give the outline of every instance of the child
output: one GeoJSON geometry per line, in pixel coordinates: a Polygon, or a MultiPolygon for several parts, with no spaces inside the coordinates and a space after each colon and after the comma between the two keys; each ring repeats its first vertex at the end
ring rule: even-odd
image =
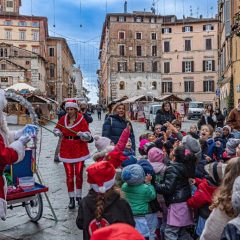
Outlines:
{"type": "Polygon", "coordinates": [[[226,150],[223,155],[224,155],[224,159],[228,160],[229,159],[234,158],[232,157],[236,157],[236,154],[238,146],[240,143],[240,139],[230,138],[232,139],[229,139],[226,145],[226,150]]]}
{"type": "Polygon", "coordinates": [[[183,146],[179,146],[174,149],[173,160],[167,168],[164,175],[164,179],[162,184],[157,184],[156,187],[157,193],[163,194],[168,209],[167,224],[165,230],[165,240],[176,240],[180,238],[180,236],[184,239],[192,239],[189,233],[187,232],[186,227],[193,225],[193,221],[191,209],[187,206],[187,201],[191,196],[191,189],[189,183],[189,175],[187,166],[188,164],[196,161],[196,156],[183,146]]]}
{"type": "Polygon", "coordinates": [[[162,131],[162,125],[158,124],[156,124],[154,128],[154,134],[157,139],[163,136],[162,131]]]}
{"type": "Polygon", "coordinates": [[[106,226],[113,223],[126,223],[130,225],[135,226],[135,224],[130,206],[125,200],[121,198],[119,193],[115,191],[114,186],[115,180],[115,176],[116,172],[114,168],[109,162],[105,161],[100,162],[96,163],[87,168],[87,181],[90,185],[91,188],[86,196],[80,202],[78,214],[76,222],[78,228],[83,230],[83,236],[84,240],[89,240],[93,232],[99,228],[106,226]]]}
{"type": "Polygon", "coordinates": [[[125,147],[123,154],[126,156],[130,156],[135,155],[135,153],[132,149],[132,142],[130,138],[129,138],[125,147]]]}
{"type": "Polygon", "coordinates": [[[122,190],[124,193],[126,199],[129,203],[131,207],[134,217],[136,224],[136,229],[145,237],[149,237],[150,233],[145,215],[149,213],[149,203],[156,198],[156,193],[154,188],[151,184],[152,177],[149,175],[145,177],[144,169],[138,164],[134,164],[128,166],[123,169],[122,176],[122,180],[126,182],[122,186],[122,190]]]}
{"type": "Polygon", "coordinates": [[[222,140],[223,144],[223,148],[225,151],[226,145],[226,144],[230,138],[234,138],[234,136],[231,132],[231,127],[229,125],[225,125],[223,128],[222,140]]]}
{"type": "Polygon", "coordinates": [[[199,139],[199,134],[198,130],[197,125],[193,124],[190,126],[190,132],[189,130],[188,135],[190,135],[194,138],[197,139],[199,139]]]}

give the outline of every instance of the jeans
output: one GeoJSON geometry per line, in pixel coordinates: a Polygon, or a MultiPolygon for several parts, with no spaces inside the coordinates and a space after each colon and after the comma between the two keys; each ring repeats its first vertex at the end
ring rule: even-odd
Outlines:
{"type": "Polygon", "coordinates": [[[136,223],[135,227],[141,235],[145,237],[146,238],[148,238],[150,233],[147,222],[146,217],[134,217],[135,223],[136,223]]]}
{"type": "Polygon", "coordinates": [[[149,240],[155,240],[156,236],[155,232],[158,226],[158,220],[157,213],[150,213],[152,214],[147,214],[146,217],[147,223],[149,230],[150,234],[149,236],[149,240]]]}
{"type": "Polygon", "coordinates": [[[187,231],[185,227],[178,227],[167,225],[166,224],[165,233],[165,240],[193,240],[193,239],[187,231]]]}

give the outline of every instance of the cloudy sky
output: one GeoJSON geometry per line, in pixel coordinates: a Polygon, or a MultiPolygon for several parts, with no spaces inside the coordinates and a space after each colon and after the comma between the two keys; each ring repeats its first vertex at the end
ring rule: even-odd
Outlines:
{"type": "MultiPolygon", "coordinates": [[[[102,27],[106,13],[110,13],[123,12],[124,0],[22,0],[22,5],[21,14],[44,16],[48,17],[49,25],[49,34],[53,36],[66,37],[71,48],[77,64],[80,65],[83,72],[85,85],[91,92],[90,96],[93,103],[97,101],[97,86],[96,79],[97,81],[96,71],[99,67],[98,56],[98,50],[102,27]]],[[[157,13],[162,14],[176,14],[180,19],[183,15],[190,16],[191,12],[194,17],[201,14],[205,17],[213,17],[217,12],[217,0],[155,0],[157,13]]],[[[128,12],[137,11],[150,11],[153,0],[128,0],[128,12]]]]}

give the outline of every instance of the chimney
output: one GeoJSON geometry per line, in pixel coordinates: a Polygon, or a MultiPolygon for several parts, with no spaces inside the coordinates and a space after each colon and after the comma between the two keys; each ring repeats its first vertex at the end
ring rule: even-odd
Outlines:
{"type": "Polygon", "coordinates": [[[127,0],[125,0],[124,7],[124,13],[127,13],[127,0]]]}

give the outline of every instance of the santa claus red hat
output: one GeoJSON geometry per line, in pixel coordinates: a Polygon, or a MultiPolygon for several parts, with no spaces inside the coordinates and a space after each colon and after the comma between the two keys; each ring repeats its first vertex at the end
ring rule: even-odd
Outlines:
{"type": "Polygon", "coordinates": [[[70,108],[74,108],[78,110],[79,110],[79,107],[76,100],[72,99],[70,99],[66,101],[65,104],[65,109],[70,108]]]}
{"type": "Polygon", "coordinates": [[[128,239],[135,240],[143,240],[145,239],[136,229],[129,225],[121,223],[116,223],[118,224],[113,224],[107,227],[104,227],[94,232],[91,238],[91,240],[124,240],[128,239]]]}
{"type": "Polygon", "coordinates": [[[91,186],[95,192],[101,193],[105,193],[108,190],[112,188],[112,187],[115,183],[115,176],[116,172],[115,169],[112,164],[106,161],[100,161],[102,162],[95,163],[87,168],[86,170],[87,172],[87,181],[91,186]]]}

